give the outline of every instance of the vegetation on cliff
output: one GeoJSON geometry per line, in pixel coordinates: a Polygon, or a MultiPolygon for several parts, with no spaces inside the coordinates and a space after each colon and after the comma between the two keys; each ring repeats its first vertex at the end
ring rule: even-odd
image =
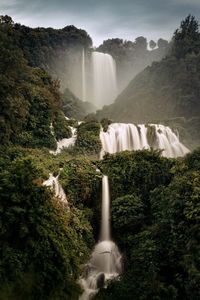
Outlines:
{"type": "Polygon", "coordinates": [[[118,38],[105,40],[102,45],[101,44],[96,50],[105,53],[109,53],[115,59],[116,63],[117,74],[118,82],[118,87],[119,91],[125,88],[128,84],[134,77],[148,66],[155,61],[159,61],[166,56],[170,49],[170,45],[167,40],[159,39],[156,44],[154,41],[150,41],[149,45],[151,49],[148,49],[148,45],[146,37],[141,36],[136,38],[134,42],[130,41],[123,40],[118,38]],[[155,45],[152,47],[150,46],[155,45]]]}
{"type": "MultiPolygon", "coordinates": [[[[11,148],[6,154],[4,150],[1,146],[0,177],[0,215],[1,219],[0,234],[1,267],[0,272],[1,287],[0,288],[0,299],[63,299],[63,297],[70,299],[77,299],[80,292],[80,288],[77,283],[78,278],[80,275],[81,265],[88,258],[89,252],[93,244],[93,240],[92,229],[89,220],[89,213],[74,207],[72,201],[70,204],[70,210],[57,199],[50,190],[41,185],[46,177],[46,172],[43,160],[38,164],[39,152],[35,155],[33,150],[28,153],[19,148],[11,148]]],[[[50,154],[45,160],[51,160],[50,154]]],[[[40,156],[42,159],[42,150],[40,156]]]]}
{"type": "MultiPolygon", "coordinates": [[[[102,174],[108,175],[110,184],[112,223],[112,234],[123,255],[124,270],[119,280],[109,282],[107,289],[101,289],[95,299],[104,300],[120,299],[127,300],[200,299],[200,293],[200,202],[200,150],[198,149],[183,158],[169,159],[161,157],[160,151],[147,150],[137,151],[127,151],[112,155],[106,154],[102,160],[98,160],[101,144],[99,138],[101,127],[106,131],[111,121],[104,118],[100,124],[92,115],[85,118],[79,101],[68,89],[61,95],[59,91],[59,81],[51,78],[47,71],[52,72],[55,61],[53,57],[63,51],[63,44],[69,56],[75,46],[81,48],[91,46],[91,41],[87,33],[70,26],[59,30],[39,28],[33,29],[13,23],[9,16],[0,17],[0,191],[0,299],[33,300],[50,300],[59,299],[77,300],[82,291],[77,282],[99,234],[102,174]],[[65,150],[57,156],[51,155],[47,148],[55,148],[56,140],[71,136],[70,125],[77,127],[77,138],[74,148],[65,150]],[[68,205],[61,202],[51,188],[43,186],[43,182],[49,177],[49,172],[58,177],[67,197],[68,205]],[[76,120],[66,120],[64,113],[70,117],[82,116],[84,122],[80,123],[76,120]]],[[[175,32],[170,55],[159,63],[155,63],[136,78],[112,106],[103,110],[103,114],[122,121],[143,121],[159,119],[166,124],[178,129],[182,138],[188,141],[188,135],[193,135],[198,141],[199,135],[200,55],[199,51],[200,37],[197,21],[189,15],[181,24],[180,29],[175,32]]],[[[151,144],[154,138],[154,130],[148,128],[148,139],[151,144]]],[[[145,51],[146,40],[140,38],[137,42],[145,51]]],[[[123,47],[132,48],[137,46],[124,43],[123,47]]],[[[160,41],[160,48],[165,43],[160,41]]],[[[156,44],[151,43],[152,50],[156,44]]],[[[103,47],[108,47],[108,41],[103,47]]]]}
{"type": "MultiPolygon", "coordinates": [[[[200,48],[200,35],[198,27],[198,23],[194,17],[190,15],[181,22],[180,28],[175,31],[172,41],[171,50],[167,56],[161,62],[155,62],[149,67],[139,74],[133,79],[125,90],[121,93],[113,104],[109,106],[105,106],[102,111],[96,112],[99,119],[107,117],[119,122],[127,122],[140,123],[156,121],[157,120],[161,121],[178,117],[185,117],[187,122],[191,124],[193,118],[199,118],[200,110],[200,48]]],[[[193,132],[198,130],[194,123],[193,132]]],[[[188,124],[183,128],[187,131],[188,124]]],[[[200,143],[200,136],[198,135],[199,145],[200,143]]],[[[195,141],[196,135],[193,139],[195,141]]]]}
{"type": "Polygon", "coordinates": [[[200,295],[200,287],[199,282],[200,270],[199,265],[200,238],[198,230],[199,226],[200,208],[199,202],[200,196],[200,150],[196,150],[182,159],[176,160],[161,158],[158,152],[141,151],[120,153],[115,155],[107,155],[100,164],[103,171],[109,175],[111,188],[112,208],[112,233],[123,254],[124,260],[124,271],[119,280],[112,282],[106,289],[102,289],[95,299],[101,300],[114,299],[130,300],[135,299],[198,299],[200,295]]]}
{"type": "MultiPolygon", "coordinates": [[[[64,115],[61,111],[62,103],[59,91],[59,85],[58,81],[52,79],[43,69],[36,67],[31,67],[29,62],[25,58],[24,54],[17,43],[16,39],[15,26],[10,18],[4,17],[0,17],[0,35],[1,39],[0,48],[0,109],[0,140],[1,144],[8,144],[12,143],[22,145],[26,147],[43,147],[54,148],[56,145],[55,139],[52,135],[50,125],[54,124],[56,135],[59,139],[58,132],[58,128],[65,127],[65,131],[69,136],[69,129],[67,129],[66,121],[64,115]]],[[[61,136],[65,135],[64,128],[62,128],[62,133],[59,129],[61,136]]]]}

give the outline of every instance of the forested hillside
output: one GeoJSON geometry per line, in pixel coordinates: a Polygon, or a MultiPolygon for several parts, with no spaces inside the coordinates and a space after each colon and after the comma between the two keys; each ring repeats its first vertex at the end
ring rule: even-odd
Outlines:
{"type": "Polygon", "coordinates": [[[118,87],[119,91],[125,88],[132,79],[139,73],[144,70],[147,66],[151,65],[155,61],[159,61],[167,55],[171,47],[170,43],[166,40],[159,38],[157,42],[152,40],[148,43],[146,38],[142,36],[136,38],[134,42],[129,40],[123,40],[118,38],[105,40],[102,45],[97,48],[97,51],[110,54],[115,59],[117,70],[118,83],[118,87]]]}
{"type": "Polygon", "coordinates": [[[126,152],[112,156],[107,156],[100,164],[104,173],[108,174],[111,182],[112,200],[112,221],[113,235],[124,255],[124,272],[119,280],[115,281],[106,289],[102,289],[95,299],[101,300],[120,299],[126,300],[173,299],[198,299],[200,295],[200,285],[199,281],[200,271],[199,267],[200,237],[198,231],[199,226],[200,172],[200,154],[198,150],[191,154],[187,155],[185,159],[177,161],[161,158],[158,153],[146,151],[137,151],[134,153],[126,152]]]}
{"type": "MultiPolygon", "coordinates": [[[[0,18],[0,128],[1,126],[0,138],[1,144],[7,144],[12,143],[30,147],[40,147],[55,148],[56,145],[55,140],[51,133],[50,125],[53,124],[58,134],[57,138],[70,137],[71,133],[67,125],[63,111],[64,110],[69,117],[76,116],[81,118],[88,113],[83,104],[70,93],[66,91],[62,98],[60,92],[60,79],[52,79],[51,74],[56,71],[56,67],[58,67],[57,60],[58,51],[73,51],[77,47],[90,46],[91,40],[84,31],[79,30],[72,26],[67,27],[62,30],[44,29],[43,28],[33,29],[18,24],[14,24],[11,18],[6,16],[0,18]],[[69,108],[67,113],[66,108],[67,103],[69,108]],[[74,114],[74,107],[78,108],[74,114]]],[[[88,107],[89,111],[93,108],[88,107]]],[[[68,59],[70,54],[68,52],[68,59]]]]}
{"type": "Polygon", "coordinates": [[[80,59],[81,52],[83,48],[87,49],[92,46],[92,41],[90,37],[85,30],[79,29],[74,26],[67,26],[62,29],[44,28],[32,28],[22,25],[15,23],[11,19],[10,22],[13,30],[11,34],[13,41],[22,51],[30,66],[35,67],[40,67],[46,70],[49,74],[55,78],[59,78],[64,86],[65,81],[70,80],[70,74],[72,65],[77,63],[77,60],[81,60],[80,59]]]}
{"type": "MultiPolygon", "coordinates": [[[[120,123],[108,139],[111,120],[105,118],[99,122],[93,113],[85,117],[87,112],[92,112],[96,109],[89,103],[80,101],[68,88],[61,92],[58,75],[68,68],[69,72],[75,57],[78,61],[83,47],[90,52],[91,40],[87,33],[71,25],[59,30],[39,28],[33,29],[14,23],[10,17],[1,15],[0,20],[0,300],[78,300],[86,287],[80,284],[81,279],[86,278],[93,286],[92,300],[196,300],[200,298],[200,148],[191,152],[179,142],[179,138],[171,129],[158,125],[132,125],[132,132],[128,124],[122,127],[120,123]],[[107,226],[111,233],[109,240],[103,240],[119,247],[121,271],[115,274],[110,271],[110,280],[106,281],[105,272],[101,270],[103,254],[109,255],[106,264],[112,255],[112,250],[98,251],[98,268],[90,263],[91,254],[96,244],[102,239],[100,234],[103,221],[103,199],[102,178],[108,177],[106,199],[109,207],[106,213],[108,218],[107,226]],[[63,139],[67,142],[63,150],[53,152],[59,144],[63,139]],[[109,149],[119,149],[112,152],[103,150],[102,133],[109,149]],[[170,154],[163,158],[164,146],[170,148],[170,154]],[[121,151],[125,143],[126,149],[142,149],[133,151],[121,151]],[[91,269],[94,275],[100,275],[100,279],[90,276],[91,269]],[[66,65],[62,65],[64,55],[70,59],[65,61],[66,65]],[[158,150],[158,140],[164,142],[158,150]],[[126,126],[126,132],[120,129],[126,126]]],[[[193,17],[189,16],[175,33],[170,55],[159,63],[155,63],[140,74],[119,97],[114,105],[105,108],[97,113],[98,118],[107,117],[122,121],[143,122],[157,120],[178,129],[182,140],[193,142],[193,137],[199,138],[200,88],[200,35],[197,22],[193,17]]],[[[130,44],[131,52],[136,45],[130,44]]],[[[152,43],[152,50],[156,45],[152,43]]]]}
{"type": "MultiPolygon", "coordinates": [[[[183,117],[187,120],[193,118],[199,118],[200,110],[200,35],[197,21],[192,16],[188,16],[181,24],[180,28],[175,31],[172,42],[170,54],[160,62],[154,62],[151,66],[147,68],[133,79],[125,90],[119,95],[114,104],[110,105],[97,113],[98,118],[106,117],[115,121],[126,122],[132,122],[136,123],[141,122],[163,121],[170,118],[183,117]]],[[[196,123],[199,127],[199,121],[195,120],[196,123]]]]}

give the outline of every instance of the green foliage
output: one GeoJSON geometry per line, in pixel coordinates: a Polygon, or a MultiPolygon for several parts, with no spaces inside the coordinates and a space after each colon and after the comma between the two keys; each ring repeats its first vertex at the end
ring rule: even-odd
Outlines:
{"type": "Polygon", "coordinates": [[[112,122],[112,121],[106,118],[104,118],[101,120],[101,124],[102,126],[104,131],[106,132],[107,131],[109,126],[112,122]]]}
{"type": "Polygon", "coordinates": [[[118,83],[120,90],[124,89],[131,80],[139,73],[143,70],[154,61],[160,61],[164,57],[165,57],[169,50],[169,46],[168,42],[162,39],[158,41],[163,40],[162,47],[150,51],[147,48],[147,41],[145,37],[140,36],[134,40],[136,41],[124,40],[117,38],[105,40],[102,45],[97,48],[97,51],[108,53],[113,56],[116,62],[118,83]]]}
{"type": "Polygon", "coordinates": [[[64,93],[62,95],[63,106],[63,110],[65,114],[68,118],[74,118],[78,120],[83,120],[88,114],[93,112],[96,110],[94,106],[90,103],[88,102],[84,102],[78,99],[69,89],[65,89],[64,93]]]}
{"type": "Polygon", "coordinates": [[[173,42],[172,53],[179,59],[184,57],[189,54],[193,54],[191,53],[197,54],[199,53],[200,41],[200,34],[198,30],[199,29],[199,25],[197,20],[196,20],[194,16],[190,15],[188,15],[181,23],[180,28],[175,31],[173,38],[173,42]]]}
{"type": "Polygon", "coordinates": [[[99,136],[100,134],[100,125],[96,120],[92,118],[93,119],[88,118],[90,119],[85,119],[85,121],[78,126],[77,131],[77,139],[75,145],[75,150],[81,153],[94,154],[99,154],[101,149],[101,144],[99,136]]]}
{"type": "Polygon", "coordinates": [[[181,175],[176,176],[170,185],[164,189],[155,190],[152,195],[152,207],[153,215],[157,224],[161,224],[158,227],[158,237],[165,232],[165,236],[169,242],[167,243],[161,239],[161,246],[163,253],[163,259],[160,263],[161,268],[165,270],[168,269],[168,275],[173,285],[176,287],[178,295],[177,299],[181,299],[183,296],[187,299],[198,299],[200,295],[199,293],[200,289],[199,282],[200,275],[199,264],[199,235],[196,228],[199,226],[199,220],[200,206],[199,202],[200,196],[200,173],[190,170],[181,175]]]}
{"type": "Polygon", "coordinates": [[[94,207],[94,203],[96,204],[97,200],[99,200],[99,191],[101,180],[101,176],[96,170],[96,166],[86,158],[80,158],[78,159],[73,159],[68,162],[65,166],[61,173],[60,178],[66,193],[70,200],[70,203],[73,203],[77,207],[81,207],[85,206],[90,207],[94,207]]]}
{"type": "Polygon", "coordinates": [[[169,160],[160,156],[160,151],[154,151],[144,150],[142,151],[126,151],[112,155],[107,154],[103,161],[99,162],[99,165],[104,174],[108,174],[111,185],[112,195],[114,199],[122,196],[129,195],[137,193],[137,194],[142,196],[142,200],[148,203],[149,191],[161,184],[165,184],[169,182],[171,178],[170,169],[173,164],[173,160],[169,160]]]}
{"type": "MultiPolygon", "coordinates": [[[[91,40],[85,31],[80,30],[73,26],[69,26],[59,30],[39,28],[34,29],[14,23],[10,17],[6,16],[1,16],[0,21],[0,120],[0,140],[1,144],[8,144],[10,143],[19,144],[25,147],[45,147],[55,149],[56,145],[55,139],[51,133],[50,126],[53,122],[56,138],[60,139],[64,137],[69,137],[71,133],[64,120],[64,116],[61,109],[64,104],[66,114],[67,108],[68,95],[64,94],[63,104],[59,93],[60,83],[58,79],[52,80],[49,74],[56,78],[60,77],[62,79],[61,73],[63,72],[63,77],[67,77],[65,64],[58,63],[59,58],[63,62],[64,58],[67,62],[67,67],[69,72],[69,58],[75,50],[79,53],[83,46],[87,49],[91,44],[91,40]],[[62,64],[64,65],[64,70],[58,71],[62,64]]],[[[88,105],[84,113],[84,117],[90,109],[88,105]]],[[[70,115],[73,108],[70,107],[68,115],[70,115]]],[[[71,106],[77,106],[73,102],[71,106]]]]}
{"type": "Polygon", "coordinates": [[[173,56],[169,56],[165,59],[158,63],[153,63],[152,66],[147,68],[133,79],[125,90],[118,97],[114,103],[97,112],[98,119],[106,118],[121,122],[144,123],[150,123],[155,120],[164,120],[177,117],[185,117],[186,119],[190,119],[194,117],[199,117],[200,105],[199,99],[200,91],[200,75],[199,71],[200,65],[200,54],[198,55],[189,55],[183,59],[179,60],[173,56]]]}
{"type": "Polygon", "coordinates": [[[0,228],[0,250],[2,254],[0,261],[0,279],[1,283],[0,292],[0,299],[7,299],[67,299],[74,300],[78,298],[80,290],[76,282],[80,274],[80,265],[85,262],[88,257],[89,251],[93,244],[92,230],[88,218],[89,213],[85,210],[80,210],[72,206],[69,212],[58,200],[53,197],[48,188],[42,186],[43,178],[47,176],[43,172],[43,167],[42,162],[38,168],[38,163],[32,152],[32,156],[27,154],[28,150],[24,149],[24,152],[18,148],[14,148],[8,152],[1,155],[0,166],[0,217],[1,221],[0,228]]]}
{"type": "Polygon", "coordinates": [[[53,128],[56,139],[59,140],[65,138],[70,138],[72,134],[64,115],[62,112],[58,112],[60,113],[55,114],[55,117],[53,123],[53,128]]]}
{"type": "Polygon", "coordinates": [[[124,250],[128,244],[127,237],[124,237],[124,232],[131,233],[129,232],[136,233],[137,233],[139,229],[143,226],[145,220],[144,211],[144,205],[140,198],[135,194],[131,194],[133,195],[126,195],[113,200],[112,203],[112,216],[113,216],[112,220],[114,236],[117,234],[118,246],[122,247],[124,250]]]}
{"type": "Polygon", "coordinates": [[[14,34],[14,27],[8,23],[0,23],[0,35],[1,39],[0,46],[0,59],[1,63],[0,74],[0,123],[1,125],[0,140],[2,144],[7,144],[11,142],[25,146],[34,147],[43,147],[55,148],[55,141],[50,130],[50,124],[54,118],[54,114],[60,110],[61,104],[58,91],[58,87],[45,71],[37,68],[33,68],[29,67],[26,60],[24,59],[22,50],[17,45],[14,34]]]}
{"type": "Polygon", "coordinates": [[[101,164],[102,169],[109,174],[111,183],[112,211],[113,233],[116,242],[120,247],[124,257],[124,271],[119,280],[111,282],[107,289],[102,289],[95,299],[101,300],[114,299],[133,300],[140,299],[144,300],[183,299],[198,299],[200,295],[199,279],[200,275],[200,246],[199,226],[200,218],[200,150],[196,150],[184,158],[174,161],[160,158],[157,152],[151,152],[147,155],[146,151],[139,151],[134,153],[126,152],[117,155],[107,156],[101,164]],[[137,162],[140,167],[135,173],[137,162]],[[122,196],[116,198],[116,192],[122,196]],[[158,169],[165,172],[158,174],[158,169]],[[155,175],[157,184],[153,180],[155,175]],[[144,166],[147,171],[144,175],[144,166]]]}
{"type": "MultiPolygon", "coordinates": [[[[101,147],[99,136],[100,132],[100,124],[90,114],[80,126],[74,121],[67,121],[61,111],[62,105],[67,116],[85,117],[79,100],[67,90],[62,94],[62,102],[59,93],[59,80],[53,81],[43,68],[56,75],[58,71],[55,67],[57,53],[62,60],[62,48],[67,49],[67,64],[70,55],[77,49],[87,48],[92,44],[89,35],[71,25],[60,30],[39,28],[33,29],[14,23],[9,16],[0,16],[0,141],[0,189],[0,299],[33,300],[78,299],[80,289],[77,283],[81,270],[81,265],[86,262],[94,242],[92,231],[97,237],[100,215],[101,181],[101,173],[96,171],[96,165],[109,176],[112,204],[111,208],[112,216],[113,237],[123,253],[124,261],[124,271],[119,280],[111,282],[106,289],[101,290],[95,299],[151,300],[188,299],[200,299],[200,237],[199,233],[200,211],[200,149],[196,150],[182,159],[172,160],[161,157],[159,151],[127,151],[113,155],[106,154],[102,161],[91,161],[91,155],[99,154],[101,147]],[[37,149],[37,147],[55,148],[55,139],[51,132],[51,122],[57,139],[70,136],[69,126],[77,126],[77,140],[73,153],[66,152],[56,157],[51,156],[47,150],[37,149]],[[41,185],[51,171],[55,174],[61,173],[60,180],[68,198],[70,209],[63,206],[47,187],[41,185]],[[90,159],[79,155],[90,155],[90,159]],[[11,147],[12,143],[20,146],[11,147]]],[[[198,23],[192,16],[188,16],[181,24],[180,29],[175,32],[171,54],[160,63],[155,63],[136,78],[117,100],[115,104],[103,110],[104,116],[123,121],[147,121],[160,118],[164,122],[173,124],[173,128],[178,128],[183,139],[187,140],[189,135],[199,139],[199,109],[200,85],[199,68],[200,64],[198,23]]],[[[134,63],[139,60],[140,53],[150,62],[149,53],[145,38],[139,36],[134,43],[118,39],[105,41],[99,50],[113,54],[119,65],[127,54],[126,63],[133,57],[134,63]]],[[[149,143],[152,144],[155,138],[155,129],[149,126],[147,133],[149,143]]],[[[159,51],[164,52],[169,45],[161,39],[158,42],[159,51]]],[[[105,118],[101,122],[105,131],[111,121],[105,118]]]]}
{"type": "Polygon", "coordinates": [[[60,29],[46,28],[31,28],[18,24],[13,24],[13,31],[12,38],[17,46],[17,47],[21,49],[25,58],[27,59],[29,66],[42,68],[56,80],[58,77],[63,91],[67,86],[72,88],[73,84],[70,80],[74,80],[80,81],[80,76],[77,80],[78,73],[73,78],[72,66],[76,68],[79,67],[79,63],[81,58],[83,48],[87,51],[92,45],[92,40],[85,30],[79,29],[72,25],[60,29]]]}
{"type": "MultiPolygon", "coordinates": [[[[104,107],[102,110],[97,112],[97,117],[100,121],[103,118],[113,119],[115,122],[138,123],[151,123],[156,120],[163,122],[167,119],[180,118],[186,118],[185,135],[182,140],[186,142],[190,149],[191,143],[193,148],[200,145],[199,138],[197,143],[197,137],[199,132],[197,122],[197,118],[199,118],[200,106],[200,41],[200,35],[197,22],[193,16],[188,16],[181,24],[180,28],[175,32],[173,40],[171,44],[171,51],[166,57],[159,62],[153,62],[152,65],[145,69],[133,79],[112,105],[104,107]]],[[[159,50],[165,47],[165,42],[159,39],[159,50]]]]}

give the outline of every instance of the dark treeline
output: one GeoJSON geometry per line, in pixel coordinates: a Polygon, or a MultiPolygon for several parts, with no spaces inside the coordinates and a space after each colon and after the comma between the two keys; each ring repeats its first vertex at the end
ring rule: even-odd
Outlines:
{"type": "MultiPolygon", "coordinates": [[[[2,16],[0,19],[0,129],[0,140],[1,144],[16,143],[24,146],[33,147],[43,147],[53,148],[57,145],[51,133],[50,126],[51,122],[60,134],[56,138],[69,137],[71,133],[67,126],[62,110],[63,106],[68,104],[69,110],[73,107],[74,103],[70,104],[70,95],[65,93],[61,98],[60,91],[60,82],[57,78],[56,70],[59,53],[64,51],[68,53],[65,60],[75,48],[89,47],[92,43],[90,38],[85,31],[77,29],[73,26],[69,26],[59,30],[39,28],[34,29],[18,24],[14,24],[12,20],[9,16],[2,16]],[[55,76],[52,80],[53,72],[55,76]]],[[[82,108],[79,99],[76,100],[77,114],[82,108]]]]}
{"type": "Polygon", "coordinates": [[[108,53],[113,56],[116,62],[117,70],[118,85],[119,91],[125,88],[132,79],[154,61],[159,61],[166,56],[169,51],[170,47],[170,43],[168,41],[161,38],[156,42],[151,40],[148,45],[146,37],[141,36],[136,38],[134,42],[121,39],[118,38],[105,40],[102,45],[97,48],[97,51],[108,53]]]}
{"type": "Polygon", "coordinates": [[[42,27],[36,28],[32,28],[13,22],[9,16],[1,16],[1,25],[4,29],[9,24],[11,29],[9,34],[13,44],[22,50],[25,58],[28,62],[30,66],[35,67],[40,67],[46,70],[51,75],[56,75],[58,76],[61,72],[63,58],[64,55],[66,60],[69,64],[69,56],[72,56],[74,51],[78,49],[88,48],[92,46],[92,41],[91,39],[85,30],[79,29],[72,25],[64,27],[63,29],[43,28],[42,27]],[[62,59],[62,60],[59,64],[59,59],[62,59]]]}

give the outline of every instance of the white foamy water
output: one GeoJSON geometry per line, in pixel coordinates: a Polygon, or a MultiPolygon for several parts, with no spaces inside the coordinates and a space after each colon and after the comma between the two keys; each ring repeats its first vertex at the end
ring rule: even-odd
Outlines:
{"type": "Polygon", "coordinates": [[[100,240],[103,241],[107,240],[106,241],[110,240],[110,195],[108,178],[107,176],[103,176],[102,181],[102,205],[101,224],[101,231],[100,240]]]}
{"type": "Polygon", "coordinates": [[[80,281],[81,286],[83,287],[84,291],[79,300],[87,300],[92,299],[95,294],[97,293],[99,288],[105,286],[108,279],[113,279],[118,277],[122,270],[122,264],[121,262],[122,258],[117,246],[110,238],[110,207],[109,184],[107,176],[103,176],[102,183],[102,214],[101,227],[100,242],[96,244],[91,256],[90,260],[85,267],[83,275],[80,281]]]}
{"type": "Polygon", "coordinates": [[[114,123],[109,125],[108,129],[105,133],[102,129],[100,136],[102,147],[101,158],[105,152],[112,154],[120,151],[129,150],[134,150],[151,149],[148,140],[148,127],[151,127],[155,130],[155,134],[152,145],[153,149],[159,149],[163,150],[162,155],[166,157],[176,157],[183,156],[189,152],[191,152],[179,141],[179,137],[168,127],[163,125],[149,124],[147,128],[143,123],[139,125],[120,123],[114,123]]]}
{"type": "Polygon", "coordinates": [[[93,85],[93,103],[96,107],[100,108],[104,106],[104,105],[108,105],[112,103],[116,97],[118,92],[117,89],[116,68],[116,64],[114,60],[111,55],[103,53],[97,52],[93,52],[92,55],[92,63],[93,85]]]}
{"type": "Polygon", "coordinates": [[[68,138],[60,139],[62,140],[57,141],[57,149],[54,151],[50,150],[49,152],[54,155],[56,155],[60,153],[61,153],[61,151],[65,148],[73,147],[75,144],[77,136],[76,132],[76,128],[74,128],[70,126],[69,126],[71,130],[72,133],[72,137],[68,138]]]}
{"type": "Polygon", "coordinates": [[[49,179],[43,182],[43,185],[49,187],[53,190],[55,197],[59,199],[62,202],[66,204],[68,204],[68,201],[65,193],[63,189],[58,180],[59,176],[58,174],[55,178],[51,172],[49,175],[49,179]]]}

